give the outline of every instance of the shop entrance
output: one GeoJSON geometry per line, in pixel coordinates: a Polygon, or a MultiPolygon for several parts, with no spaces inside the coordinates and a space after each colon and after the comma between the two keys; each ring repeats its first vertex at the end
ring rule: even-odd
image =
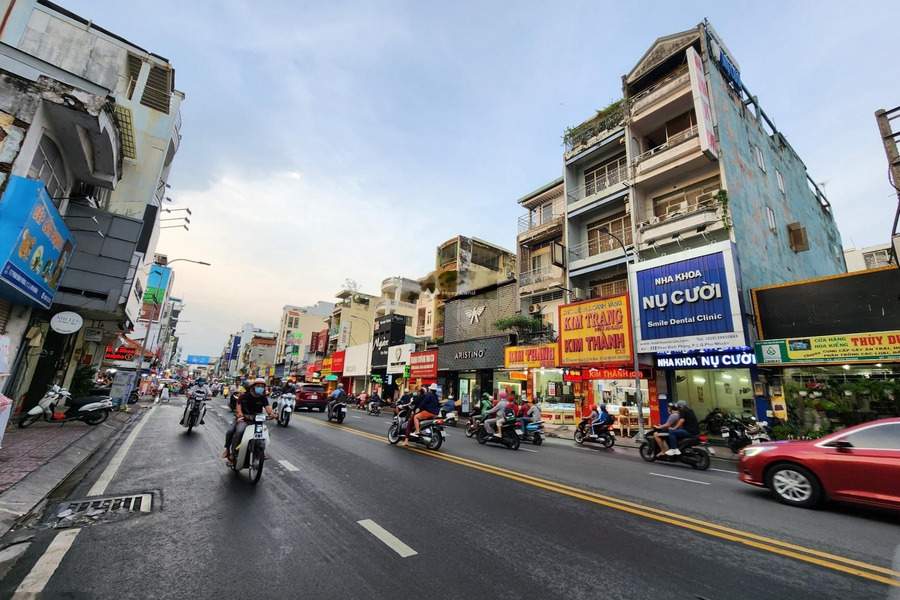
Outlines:
{"type": "Polygon", "coordinates": [[[689,370],[675,371],[676,400],[685,400],[690,408],[694,410],[698,418],[702,420],[708,413],[717,408],[726,415],[758,417],[755,413],[755,403],[749,369],[734,369],[732,370],[689,370]]]}

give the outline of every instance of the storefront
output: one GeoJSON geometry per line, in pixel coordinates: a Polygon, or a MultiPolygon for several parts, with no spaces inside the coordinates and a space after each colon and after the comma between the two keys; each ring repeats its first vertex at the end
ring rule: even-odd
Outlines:
{"type": "Polygon", "coordinates": [[[485,392],[495,397],[499,392],[508,390],[521,394],[524,382],[520,380],[514,380],[505,368],[504,355],[509,339],[509,335],[502,335],[442,344],[438,346],[438,383],[442,388],[444,397],[451,395],[464,401],[479,397],[485,392]]]}
{"type": "MultiPolygon", "coordinates": [[[[566,396],[571,396],[571,385],[566,384],[563,379],[563,369],[558,366],[558,344],[550,344],[507,347],[505,351],[504,363],[505,369],[509,371],[510,380],[524,382],[522,392],[530,398],[534,398],[539,402],[563,402],[566,396]]],[[[568,398],[569,403],[573,400],[568,398]]]]}
{"type": "Polygon", "coordinates": [[[372,343],[366,343],[348,347],[345,351],[342,379],[344,386],[348,393],[353,393],[358,394],[365,391],[370,378],[368,377],[371,357],[372,347],[372,343]]]}
{"type": "Polygon", "coordinates": [[[406,372],[410,362],[410,358],[412,353],[415,348],[415,344],[410,343],[391,346],[388,349],[387,380],[386,379],[384,391],[393,394],[385,399],[390,399],[394,396],[399,397],[403,389],[409,388],[409,383],[406,377],[406,372]]]}

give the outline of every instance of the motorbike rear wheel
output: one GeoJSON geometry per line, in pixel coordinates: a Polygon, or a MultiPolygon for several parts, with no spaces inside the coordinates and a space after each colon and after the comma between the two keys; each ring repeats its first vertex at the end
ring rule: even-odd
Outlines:
{"type": "Polygon", "coordinates": [[[252,449],[248,467],[251,484],[257,484],[261,476],[264,463],[264,450],[260,445],[256,444],[252,449]]]}
{"type": "Polygon", "coordinates": [[[744,445],[741,441],[738,435],[734,435],[729,437],[728,442],[728,446],[733,454],[738,454],[744,445]]]}
{"type": "Polygon", "coordinates": [[[602,445],[606,448],[612,448],[615,444],[615,440],[614,436],[610,435],[608,435],[602,439],[602,445]]]}
{"type": "Polygon", "coordinates": [[[345,417],[345,416],[342,410],[341,412],[339,412],[336,418],[337,423],[342,423],[345,417]]]}
{"type": "Polygon", "coordinates": [[[542,445],[543,439],[538,435],[533,435],[532,441],[533,445],[538,446],[542,445]]]}
{"type": "Polygon", "coordinates": [[[32,415],[27,414],[21,418],[18,423],[18,428],[26,428],[36,422],[41,418],[41,414],[32,415]]]}
{"type": "Polygon", "coordinates": [[[431,442],[425,447],[432,451],[436,451],[442,446],[443,438],[440,431],[433,429],[431,431],[431,442]]]}
{"type": "Polygon", "coordinates": [[[688,452],[682,454],[688,454],[687,459],[688,464],[694,469],[699,470],[706,470],[709,468],[711,461],[709,456],[704,450],[692,449],[688,452]]]}
{"type": "Polygon", "coordinates": [[[387,434],[387,439],[391,445],[397,444],[400,440],[400,435],[399,426],[395,421],[390,427],[387,434]]]}
{"type": "Polygon", "coordinates": [[[83,418],[83,421],[87,424],[92,426],[101,424],[107,420],[109,416],[109,410],[101,410],[99,411],[94,411],[90,413],[83,418]]]}
{"type": "Polygon", "coordinates": [[[479,428],[476,433],[476,438],[479,444],[485,444],[487,440],[487,435],[484,429],[483,428],[479,428]]]}
{"type": "Polygon", "coordinates": [[[657,459],[657,455],[647,442],[645,442],[640,445],[639,451],[641,458],[648,462],[653,462],[657,459]]]}

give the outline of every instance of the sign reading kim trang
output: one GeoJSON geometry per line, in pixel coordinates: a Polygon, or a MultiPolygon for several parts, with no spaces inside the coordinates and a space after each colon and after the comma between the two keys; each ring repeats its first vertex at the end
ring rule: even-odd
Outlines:
{"type": "Polygon", "coordinates": [[[586,366],[626,363],[632,361],[631,321],[627,294],[589,300],[559,307],[559,353],[561,366],[586,366]]]}
{"type": "Polygon", "coordinates": [[[637,290],[637,311],[640,331],[639,352],[683,352],[700,349],[738,347],[746,345],[741,316],[738,276],[731,242],[722,242],[679,254],[640,262],[632,274],[632,288],[637,290]]]}

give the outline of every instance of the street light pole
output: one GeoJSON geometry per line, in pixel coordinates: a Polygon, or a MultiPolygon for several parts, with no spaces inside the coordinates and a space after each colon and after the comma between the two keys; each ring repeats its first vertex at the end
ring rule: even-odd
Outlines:
{"type": "MultiPolygon", "coordinates": [[[[637,320],[632,317],[632,329],[631,334],[634,362],[635,392],[635,396],[637,404],[639,421],[638,426],[639,435],[642,439],[645,435],[643,415],[643,408],[642,393],[640,381],[640,372],[639,357],[637,345],[637,320]]],[[[627,261],[628,257],[628,253],[622,240],[614,234],[605,226],[600,226],[599,231],[615,239],[621,247],[627,261]]],[[[633,260],[636,267],[637,257],[637,252],[634,248],[633,260]]],[[[626,276],[629,263],[626,261],[626,276]]]]}

